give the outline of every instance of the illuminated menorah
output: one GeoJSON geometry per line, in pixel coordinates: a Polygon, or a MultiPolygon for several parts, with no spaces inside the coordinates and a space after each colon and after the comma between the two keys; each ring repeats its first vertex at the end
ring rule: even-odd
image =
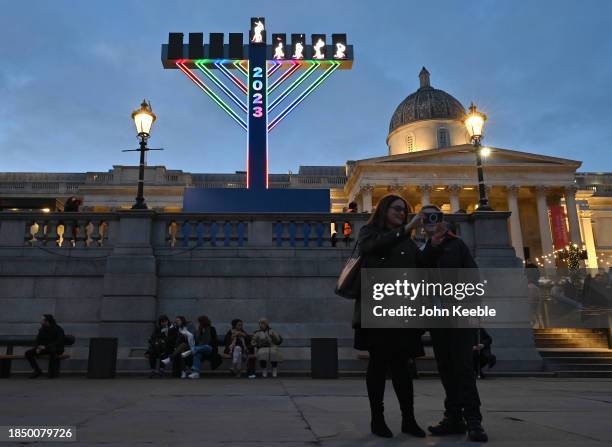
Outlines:
{"type": "Polygon", "coordinates": [[[272,45],[266,43],[265,18],[252,18],[248,45],[243,45],[243,33],[229,33],[229,45],[224,44],[224,33],[210,33],[209,43],[204,45],[203,33],[190,33],[188,45],[183,44],[183,33],[169,33],[169,43],[162,45],[162,63],[164,68],[180,70],[240,126],[248,134],[246,189],[186,189],[183,207],[184,211],[203,211],[218,212],[249,211],[269,212],[278,211],[329,212],[329,190],[317,189],[270,189],[268,169],[268,134],[318,87],[338,69],[351,69],[353,60],[353,47],[346,42],[346,34],[333,34],[331,45],[327,44],[325,34],[313,34],[309,46],[304,34],[291,34],[291,46],[287,45],[286,34],[272,34],[272,45]]]}

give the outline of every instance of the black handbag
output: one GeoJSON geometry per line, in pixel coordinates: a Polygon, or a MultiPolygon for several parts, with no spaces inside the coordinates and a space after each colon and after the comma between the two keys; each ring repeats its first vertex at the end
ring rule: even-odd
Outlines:
{"type": "Polygon", "coordinates": [[[361,278],[362,256],[360,255],[355,256],[358,244],[356,244],[350,256],[346,262],[338,278],[335,290],[335,293],[340,296],[349,299],[359,299],[361,292],[361,278]]]}

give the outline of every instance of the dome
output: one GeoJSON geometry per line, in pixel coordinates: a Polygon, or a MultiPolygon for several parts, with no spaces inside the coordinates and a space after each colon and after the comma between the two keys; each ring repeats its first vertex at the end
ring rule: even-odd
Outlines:
{"type": "Polygon", "coordinates": [[[430,74],[424,66],[419,74],[420,82],[420,88],[402,101],[396,109],[391,119],[389,129],[389,133],[402,126],[419,120],[441,119],[464,120],[465,110],[461,103],[451,95],[442,90],[431,87],[430,82],[430,74]]]}

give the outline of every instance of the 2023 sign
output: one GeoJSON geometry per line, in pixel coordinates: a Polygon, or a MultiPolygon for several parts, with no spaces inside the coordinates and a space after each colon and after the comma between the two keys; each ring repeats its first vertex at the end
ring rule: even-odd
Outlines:
{"type": "Polygon", "coordinates": [[[253,68],[251,76],[251,89],[252,93],[251,96],[252,116],[256,118],[261,118],[263,115],[263,95],[262,91],[264,87],[263,78],[263,68],[258,66],[254,67],[253,68]]]}

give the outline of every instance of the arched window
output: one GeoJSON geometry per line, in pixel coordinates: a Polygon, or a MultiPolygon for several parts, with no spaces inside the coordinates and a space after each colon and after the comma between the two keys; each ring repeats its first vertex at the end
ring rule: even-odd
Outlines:
{"type": "Polygon", "coordinates": [[[445,128],[439,128],[438,131],[438,148],[442,148],[450,146],[450,140],[448,130],[445,128]]]}
{"type": "Polygon", "coordinates": [[[415,146],[414,137],[412,134],[410,134],[406,136],[406,152],[410,152],[414,151],[415,146]]]}

